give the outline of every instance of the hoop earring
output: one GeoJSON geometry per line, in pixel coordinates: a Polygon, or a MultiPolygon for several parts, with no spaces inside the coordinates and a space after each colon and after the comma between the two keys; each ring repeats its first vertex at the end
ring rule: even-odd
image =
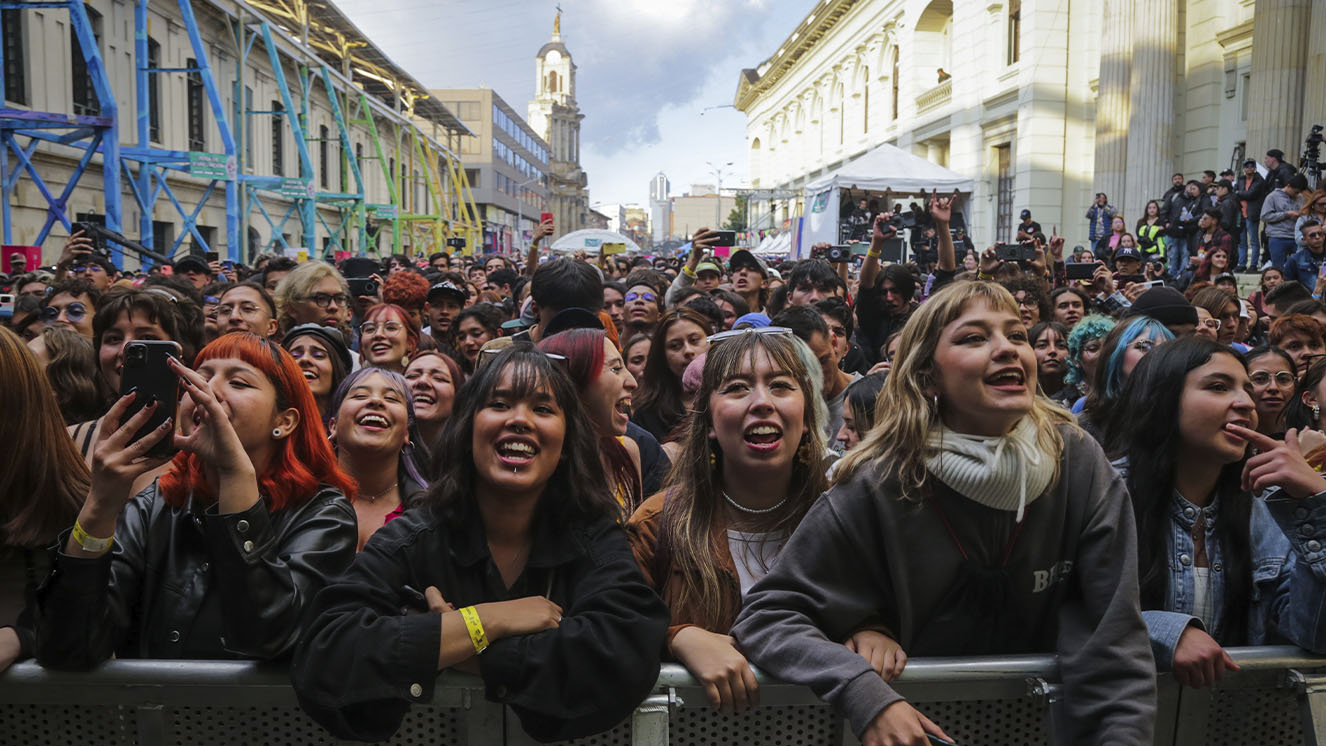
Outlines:
{"type": "Polygon", "coordinates": [[[273,429],[272,434],[273,438],[278,438],[278,440],[281,436],[281,432],[279,428],[275,428],[277,429],[273,429]]]}

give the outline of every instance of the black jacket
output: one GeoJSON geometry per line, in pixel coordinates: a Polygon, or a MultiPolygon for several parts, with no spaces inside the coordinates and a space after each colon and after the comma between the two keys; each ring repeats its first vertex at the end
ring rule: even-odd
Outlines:
{"type": "MultiPolygon", "coordinates": [[[[1234,193],[1237,198],[1246,204],[1246,217],[1249,222],[1259,222],[1263,202],[1268,193],[1266,181],[1259,173],[1254,173],[1251,182],[1246,189],[1236,188],[1234,193]]],[[[1246,176],[1240,174],[1235,181],[1235,187],[1242,187],[1246,182],[1246,176]]]]}
{"type": "Polygon", "coordinates": [[[1266,178],[1267,186],[1267,193],[1284,187],[1297,171],[1295,167],[1287,162],[1282,162],[1273,170],[1269,171],[1266,178]]]}
{"type": "Polygon", "coordinates": [[[1221,213],[1220,227],[1235,237],[1235,241],[1237,245],[1242,225],[1242,215],[1240,201],[1231,193],[1217,203],[1217,208],[1221,213]]]}
{"type": "Polygon", "coordinates": [[[1205,198],[1202,194],[1195,198],[1190,197],[1185,193],[1174,196],[1169,202],[1168,222],[1165,235],[1191,237],[1197,233],[1197,223],[1201,216],[1204,209],[1205,198]]]}
{"type": "Polygon", "coordinates": [[[1187,185],[1182,184],[1178,186],[1171,186],[1162,196],[1159,201],[1159,214],[1163,221],[1168,221],[1170,217],[1171,204],[1175,196],[1182,195],[1187,185]]]}
{"type": "Polygon", "coordinates": [[[339,490],[325,486],[307,503],[271,514],[263,500],[241,513],[220,515],[215,505],[205,508],[191,500],[183,509],[166,505],[154,483],[128,503],[119,518],[112,551],[96,558],[73,557],[63,552],[69,530],[52,546],[53,570],[36,594],[36,658],[41,665],[60,669],[88,669],[115,654],[119,658],[276,659],[294,651],[304,610],[328,578],[344,570],[352,562],[358,538],[354,508],[339,490]]]}
{"type": "Polygon", "coordinates": [[[868,288],[860,288],[856,300],[855,312],[857,319],[856,340],[867,360],[872,365],[883,360],[880,349],[894,332],[902,330],[916,305],[909,304],[908,310],[901,314],[888,314],[885,305],[883,291],[880,285],[883,276],[876,278],[876,285],[868,288]]]}
{"type": "Polygon", "coordinates": [[[303,710],[337,737],[384,741],[397,730],[412,702],[429,702],[434,689],[441,636],[441,615],[436,612],[402,615],[410,603],[404,585],[421,591],[434,585],[455,608],[542,594],[562,607],[565,613],[558,629],[493,641],[478,659],[488,698],[512,707],[529,736],[546,741],[585,737],[609,729],[629,715],[656,683],[669,617],[668,608],[642,578],[622,527],[611,517],[559,525],[540,519],[526,568],[510,589],[506,588],[491,557],[477,509],[471,503],[451,515],[424,508],[407,513],[375,533],[347,572],[316,596],[306,634],[296,654],[291,676],[303,710]]]}

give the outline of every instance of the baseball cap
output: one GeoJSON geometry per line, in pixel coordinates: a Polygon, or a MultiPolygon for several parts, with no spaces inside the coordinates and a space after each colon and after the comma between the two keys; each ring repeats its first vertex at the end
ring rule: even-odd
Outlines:
{"type": "Polygon", "coordinates": [[[188,255],[180,259],[174,261],[173,268],[175,272],[180,273],[191,271],[195,271],[205,274],[210,274],[210,269],[206,261],[201,257],[194,255],[188,255]]]}
{"type": "Polygon", "coordinates": [[[1020,218],[1026,218],[1031,217],[1031,211],[1028,209],[1023,209],[1020,213],[1020,218]]]}
{"type": "Polygon", "coordinates": [[[468,298],[468,294],[465,289],[458,286],[450,280],[443,280],[434,284],[430,287],[426,298],[430,300],[435,297],[443,295],[451,295],[458,299],[463,304],[468,298]]]}
{"type": "Polygon", "coordinates": [[[706,272],[711,272],[715,274],[721,275],[722,272],[718,265],[711,262],[700,262],[695,269],[697,275],[706,272]]]}
{"type": "Polygon", "coordinates": [[[1142,255],[1138,249],[1131,247],[1120,247],[1116,252],[1113,259],[1116,263],[1120,260],[1127,260],[1142,261],[1142,255]]]}
{"type": "Polygon", "coordinates": [[[1143,315],[1153,318],[1167,326],[1179,324],[1196,324],[1198,319],[1195,307],[1176,289],[1169,287],[1156,287],[1143,292],[1125,313],[1125,318],[1143,315]]]}
{"type": "Polygon", "coordinates": [[[754,269],[761,274],[762,277],[768,277],[768,270],[764,263],[750,251],[745,249],[741,249],[732,253],[728,263],[729,271],[734,271],[741,267],[748,267],[754,269]]]}
{"type": "Polygon", "coordinates": [[[1257,167],[1257,162],[1254,158],[1249,158],[1244,160],[1243,165],[1245,167],[1257,167]]]}

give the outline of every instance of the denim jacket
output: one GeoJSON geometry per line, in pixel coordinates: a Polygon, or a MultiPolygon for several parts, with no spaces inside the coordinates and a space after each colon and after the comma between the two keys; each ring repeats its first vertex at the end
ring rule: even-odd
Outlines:
{"type": "Polygon", "coordinates": [[[1165,610],[1143,611],[1158,669],[1170,670],[1180,636],[1189,625],[1197,625],[1223,645],[1257,645],[1289,642],[1314,652],[1326,651],[1326,491],[1299,501],[1275,489],[1252,501],[1250,521],[1251,556],[1253,577],[1246,640],[1225,640],[1217,617],[1211,630],[1193,615],[1194,551],[1191,533],[1199,512],[1205,513],[1206,547],[1214,610],[1222,610],[1224,589],[1221,548],[1214,532],[1220,501],[1199,509],[1175,492],[1171,514],[1173,529],[1168,538],[1168,564],[1170,572],[1165,610]]]}
{"type": "Polygon", "coordinates": [[[1322,255],[1315,255],[1306,248],[1301,248],[1286,260],[1283,270],[1284,281],[1296,281],[1310,290],[1315,289],[1322,262],[1322,255]]]}

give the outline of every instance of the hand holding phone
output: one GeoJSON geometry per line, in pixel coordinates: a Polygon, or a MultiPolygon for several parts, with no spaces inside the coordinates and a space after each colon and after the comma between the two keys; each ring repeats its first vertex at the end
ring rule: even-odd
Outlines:
{"type": "MultiPolygon", "coordinates": [[[[169,367],[169,360],[178,358],[181,353],[180,345],[172,341],[152,340],[137,340],[129,343],[125,349],[121,386],[123,395],[135,394],[135,398],[115,422],[121,427],[151,403],[156,403],[152,414],[127,441],[126,446],[131,446],[154,435],[158,428],[175,416],[175,407],[179,400],[179,378],[169,367]]],[[[170,458],[177,452],[171,438],[156,439],[144,455],[150,458],[170,458]]]]}

